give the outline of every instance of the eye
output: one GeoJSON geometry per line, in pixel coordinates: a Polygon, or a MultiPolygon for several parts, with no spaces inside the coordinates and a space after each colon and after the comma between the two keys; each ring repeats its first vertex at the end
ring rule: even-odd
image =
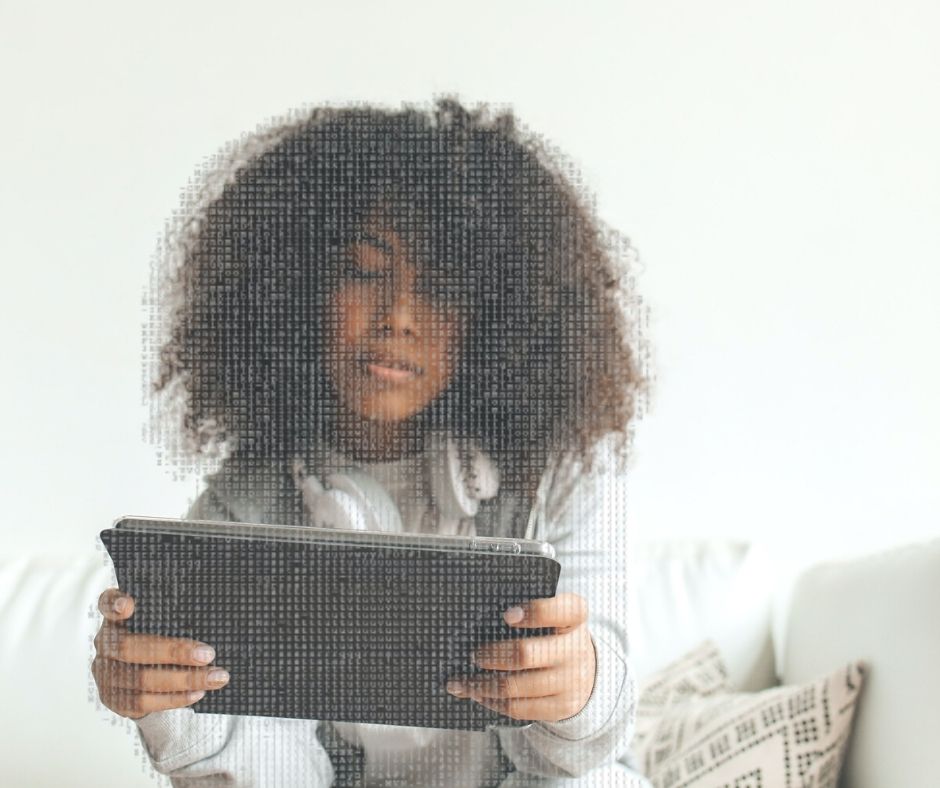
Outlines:
{"type": "Polygon", "coordinates": [[[386,272],[380,271],[366,270],[362,268],[354,261],[348,261],[343,269],[343,273],[347,278],[364,281],[378,280],[384,278],[386,272]]]}

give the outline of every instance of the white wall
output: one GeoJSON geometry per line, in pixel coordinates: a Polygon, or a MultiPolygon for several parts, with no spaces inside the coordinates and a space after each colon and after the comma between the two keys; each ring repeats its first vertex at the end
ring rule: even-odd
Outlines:
{"type": "Polygon", "coordinates": [[[651,411],[638,426],[631,523],[635,536],[719,534],[771,539],[797,550],[819,539],[833,549],[904,541],[940,531],[940,402],[937,222],[940,210],[940,113],[938,109],[940,9],[934,2],[675,2],[405,2],[185,3],[166,0],[148,6],[118,2],[7,4],[0,13],[0,67],[4,121],[0,126],[2,389],[3,551],[90,551],[96,533],[122,513],[178,516],[197,489],[198,479],[175,480],[146,441],[141,372],[142,297],[158,235],[196,165],[228,140],[293,106],[321,101],[427,102],[438,91],[456,91],[464,101],[511,104],[526,125],[545,134],[580,165],[603,217],[629,234],[640,251],[658,381],[651,411]]]}

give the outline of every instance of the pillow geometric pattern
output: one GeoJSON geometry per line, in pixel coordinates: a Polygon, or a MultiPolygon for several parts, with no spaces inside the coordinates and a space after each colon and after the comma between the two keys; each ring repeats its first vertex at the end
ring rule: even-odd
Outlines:
{"type": "Polygon", "coordinates": [[[867,664],[860,661],[849,663],[831,674],[799,686],[781,686],[754,693],[734,692],[728,682],[727,670],[714,643],[707,641],[644,681],[640,686],[635,734],[631,748],[637,767],[659,788],[836,788],[867,664]]]}

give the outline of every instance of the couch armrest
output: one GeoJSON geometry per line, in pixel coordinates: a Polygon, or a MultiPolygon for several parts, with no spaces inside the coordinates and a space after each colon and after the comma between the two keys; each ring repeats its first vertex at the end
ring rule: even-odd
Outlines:
{"type": "Polygon", "coordinates": [[[799,683],[823,674],[842,663],[858,659],[869,663],[844,770],[844,784],[856,788],[878,788],[889,785],[922,788],[936,785],[940,767],[940,751],[935,742],[940,729],[940,627],[937,623],[940,609],[940,538],[851,559],[821,563],[805,571],[795,580],[787,613],[779,674],[784,683],[799,683]]]}

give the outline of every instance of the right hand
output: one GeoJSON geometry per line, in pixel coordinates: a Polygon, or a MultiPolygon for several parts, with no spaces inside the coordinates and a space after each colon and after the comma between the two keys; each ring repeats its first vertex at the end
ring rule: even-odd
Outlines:
{"type": "Polygon", "coordinates": [[[95,638],[96,656],[92,664],[92,671],[102,703],[117,714],[133,719],[139,719],[151,712],[188,706],[202,698],[207,690],[222,689],[230,679],[227,672],[210,664],[215,658],[215,651],[207,644],[191,639],[128,633],[124,622],[134,613],[134,599],[117,588],[109,588],[100,595],[97,606],[105,618],[95,638]]]}

